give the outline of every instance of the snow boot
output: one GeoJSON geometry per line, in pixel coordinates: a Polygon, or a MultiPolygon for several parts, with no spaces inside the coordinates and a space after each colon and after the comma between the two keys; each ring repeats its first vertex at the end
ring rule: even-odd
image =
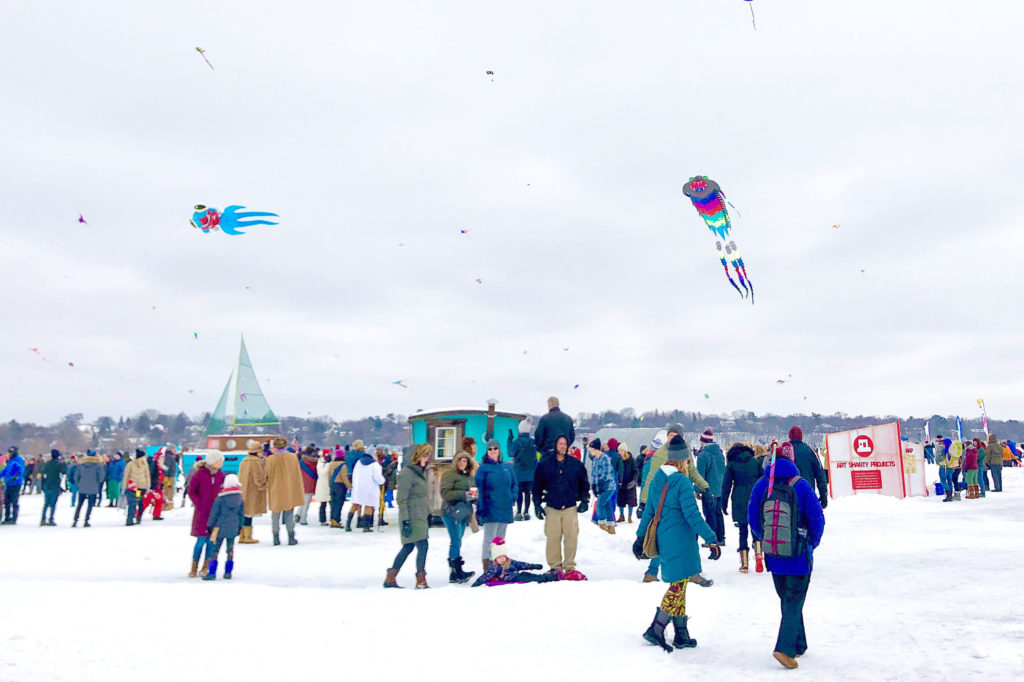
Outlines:
{"type": "Polygon", "coordinates": [[[754,545],[755,553],[755,572],[760,573],[764,572],[764,561],[761,541],[755,541],[754,545]]]}
{"type": "Polygon", "coordinates": [[[643,578],[643,583],[656,582],[658,581],[658,577],[649,573],[645,572],[643,578]]]}
{"type": "Polygon", "coordinates": [[[241,529],[241,537],[239,541],[242,544],[255,544],[260,541],[254,538],[253,537],[253,526],[243,526],[241,529]]]}
{"type": "Polygon", "coordinates": [[[488,559],[484,559],[482,560],[483,572],[487,572],[487,570],[489,570],[491,563],[492,562],[488,559]]]}
{"type": "Polygon", "coordinates": [[[396,588],[401,589],[401,586],[397,584],[396,579],[399,572],[399,569],[392,568],[387,570],[386,578],[383,584],[383,588],[396,588]]]}
{"type": "Polygon", "coordinates": [[[740,567],[739,572],[745,574],[749,573],[749,555],[747,549],[739,549],[738,552],[740,556],[740,567]]]}
{"type": "Polygon", "coordinates": [[[224,579],[229,580],[232,578],[232,573],[234,564],[233,559],[228,559],[225,563],[225,569],[223,577],[224,579]]]}
{"type": "Polygon", "coordinates": [[[651,644],[659,646],[669,653],[673,651],[673,647],[666,642],[664,634],[665,629],[670,619],[670,615],[659,607],[651,624],[643,634],[643,638],[651,644]]]}
{"type": "Polygon", "coordinates": [[[958,490],[954,492],[953,497],[953,501],[961,501],[961,494],[959,490],[958,490]]]}
{"type": "Polygon", "coordinates": [[[623,514],[620,513],[617,519],[617,523],[623,523],[625,522],[625,518],[623,514]]]}
{"type": "Polygon", "coordinates": [[[194,578],[198,576],[199,561],[193,560],[191,565],[191,569],[188,575],[189,578],[194,578]]]}
{"type": "Polygon", "coordinates": [[[798,662],[793,658],[779,651],[774,651],[773,654],[774,658],[783,666],[790,669],[794,669],[798,667],[798,662]]]}
{"type": "Polygon", "coordinates": [[[522,515],[521,513],[517,513],[514,517],[514,521],[516,522],[520,522],[524,520],[522,515]]]}
{"type": "Polygon", "coordinates": [[[415,589],[429,589],[429,586],[426,581],[426,572],[416,572],[416,582],[415,589]]]}
{"type": "Polygon", "coordinates": [[[952,501],[952,490],[948,488],[945,491],[945,496],[942,501],[947,502],[952,501]]]}
{"type": "Polygon", "coordinates": [[[379,516],[378,525],[377,523],[378,527],[382,526],[386,526],[390,525],[385,519],[383,513],[379,516]]]}
{"type": "Polygon", "coordinates": [[[78,522],[78,518],[76,516],[73,521],[72,527],[77,527],[78,522]]]}
{"type": "Polygon", "coordinates": [[[218,561],[214,559],[209,562],[208,568],[208,572],[202,577],[202,580],[207,581],[215,580],[218,561]]]}
{"type": "Polygon", "coordinates": [[[680,616],[673,616],[672,619],[675,631],[675,635],[673,641],[673,645],[676,649],[687,648],[693,648],[697,646],[697,640],[690,638],[687,627],[687,623],[688,617],[684,615],[680,616]]]}
{"type": "Polygon", "coordinates": [[[464,562],[461,556],[456,558],[457,570],[461,578],[460,582],[464,582],[469,580],[476,573],[473,571],[466,572],[463,567],[464,567],[464,562]]]}
{"type": "Polygon", "coordinates": [[[352,532],[352,521],[355,515],[355,510],[349,512],[346,522],[345,527],[346,532],[352,532]]]}
{"type": "Polygon", "coordinates": [[[372,514],[362,516],[363,526],[363,533],[373,532],[373,524],[374,518],[372,514]]]}
{"type": "Polygon", "coordinates": [[[713,579],[706,578],[699,573],[689,578],[689,581],[702,587],[711,587],[714,583],[713,579]]]}
{"type": "Polygon", "coordinates": [[[531,518],[529,513],[527,512],[523,514],[523,520],[525,521],[529,521],[530,519],[531,518]]]}
{"type": "Polygon", "coordinates": [[[342,526],[339,521],[336,520],[332,518],[329,523],[330,528],[338,528],[338,529],[342,528],[342,526]]]}
{"type": "Polygon", "coordinates": [[[457,560],[453,558],[449,558],[448,563],[450,571],[449,582],[452,583],[460,583],[464,582],[459,573],[458,568],[457,560]]]}
{"type": "Polygon", "coordinates": [[[633,519],[631,511],[630,514],[628,516],[627,522],[628,524],[632,524],[633,523],[633,519]]]}
{"type": "Polygon", "coordinates": [[[281,543],[280,542],[280,536],[279,532],[274,532],[273,535],[273,545],[278,547],[281,543]]]}
{"type": "Polygon", "coordinates": [[[298,544],[294,531],[290,531],[292,532],[288,532],[288,545],[293,546],[298,544]]]}

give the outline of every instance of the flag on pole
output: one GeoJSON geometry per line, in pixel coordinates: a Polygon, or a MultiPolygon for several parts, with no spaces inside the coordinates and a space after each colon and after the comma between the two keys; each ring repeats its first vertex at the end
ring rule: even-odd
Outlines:
{"type": "Polygon", "coordinates": [[[960,416],[957,416],[955,421],[957,434],[958,438],[958,442],[963,440],[962,424],[962,420],[960,416]]]}
{"type": "Polygon", "coordinates": [[[982,412],[983,418],[983,427],[986,437],[989,433],[987,421],[987,415],[984,400],[981,398],[977,399],[977,403],[982,412]]]}

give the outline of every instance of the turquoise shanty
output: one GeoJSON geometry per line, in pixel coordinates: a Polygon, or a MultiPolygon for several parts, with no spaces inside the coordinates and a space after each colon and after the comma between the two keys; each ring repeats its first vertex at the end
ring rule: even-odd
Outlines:
{"type": "Polygon", "coordinates": [[[420,412],[409,417],[413,444],[429,443],[433,446],[438,460],[449,461],[459,450],[464,436],[473,437],[477,443],[477,461],[481,460],[486,452],[483,445],[488,438],[494,438],[500,443],[503,461],[509,461],[509,446],[517,436],[519,423],[529,417],[525,414],[495,410],[495,405],[489,402],[488,409],[458,408],[420,412]]]}

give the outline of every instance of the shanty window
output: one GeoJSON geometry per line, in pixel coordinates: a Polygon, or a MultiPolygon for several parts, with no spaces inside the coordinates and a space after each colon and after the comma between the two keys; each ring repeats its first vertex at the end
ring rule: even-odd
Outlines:
{"type": "Polygon", "coordinates": [[[457,430],[455,427],[437,427],[435,433],[435,441],[434,446],[437,459],[452,459],[456,452],[457,430]]]}

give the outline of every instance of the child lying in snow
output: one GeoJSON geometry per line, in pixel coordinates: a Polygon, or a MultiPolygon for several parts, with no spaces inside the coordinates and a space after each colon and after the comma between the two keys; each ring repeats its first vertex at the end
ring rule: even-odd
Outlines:
{"type": "Polygon", "coordinates": [[[556,574],[537,574],[526,572],[532,570],[538,570],[544,567],[539,564],[531,564],[510,559],[507,555],[507,544],[503,538],[498,537],[493,540],[491,547],[491,562],[489,568],[473,583],[473,587],[485,584],[490,585],[499,585],[515,583],[542,582],[557,581],[560,577],[556,574]]]}

